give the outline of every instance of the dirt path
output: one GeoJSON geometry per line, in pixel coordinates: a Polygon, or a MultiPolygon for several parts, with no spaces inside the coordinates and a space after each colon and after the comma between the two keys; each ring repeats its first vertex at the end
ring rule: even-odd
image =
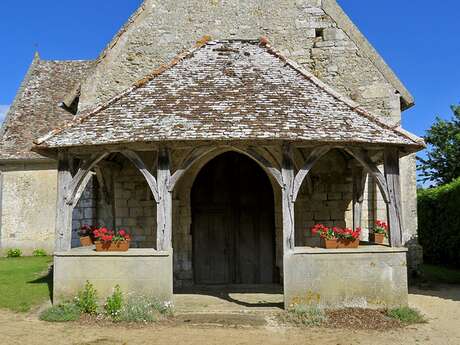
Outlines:
{"type": "Polygon", "coordinates": [[[214,344],[225,345],[262,344],[267,345],[282,344],[353,345],[357,344],[368,345],[410,345],[414,344],[455,345],[460,345],[460,287],[444,287],[436,290],[413,290],[410,296],[410,304],[423,312],[431,321],[427,324],[385,332],[289,328],[281,327],[269,316],[223,314],[206,319],[203,315],[199,318],[184,316],[179,317],[177,321],[159,325],[134,328],[111,326],[105,328],[76,324],[51,324],[38,321],[36,315],[23,316],[0,310],[0,344],[8,345],[19,344],[111,345],[116,344],[166,344],[170,345],[181,344],[197,345],[214,344]]]}

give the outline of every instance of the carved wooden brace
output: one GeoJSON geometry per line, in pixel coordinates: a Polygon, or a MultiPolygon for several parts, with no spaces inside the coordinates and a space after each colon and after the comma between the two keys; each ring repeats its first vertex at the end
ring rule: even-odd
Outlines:
{"type": "Polygon", "coordinates": [[[320,146],[313,149],[313,150],[307,158],[303,166],[301,167],[294,180],[292,200],[295,202],[296,201],[301,187],[304,180],[307,176],[313,167],[318,161],[322,157],[331,150],[331,146],[325,145],[327,146],[320,146]]]}
{"type": "Polygon", "coordinates": [[[390,201],[389,195],[388,188],[385,177],[375,164],[371,159],[368,154],[364,149],[358,148],[344,148],[344,150],[354,157],[367,171],[376,181],[379,188],[381,192],[385,202],[388,204],[390,201]]]}
{"type": "Polygon", "coordinates": [[[156,179],[146,166],[139,155],[133,151],[129,150],[124,150],[120,152],[134,164],[142,174],[146,180],[151,190],[153,195],[156,202],[159,202],[159,197],[157,181],[156,179]]]}
{"type": "Polygon", "coordinates": [[[215,150],[215,147],[201,146],[203,147],[198,147],[191,150],[190,154],[184,160],[179,167],[174,173],[171,177],[169,183],[169,191],[173,191],[177,183],[184,174],[189,170],[192,165],[211,152],[215,150]]]}
{"type": "Polygon", "coordinates": [[[94,154],[87,160],[82,163],[72,180],[69,187],[68,192],[66,196],[66,203],[70,205],[74,205],[78,200],[77,196],[80,190],[85,188],[89,180],[87,177],[95,166],[106,157],[109,155],[109,152],[100,153],[94,154]]]}
{"type": "Polygon", "coordinates": [[[238,151],[240,151],[248,156],[258,163],[265,169],[269,172],[281,187],[283,187],[283,183],[282,176],[280,169],[273,166],[273,165],[269,160],[265,158],[263,154],[259,152],[259,151],[256,147],[252,146],[245,149],[238,149],[238,151]]]}

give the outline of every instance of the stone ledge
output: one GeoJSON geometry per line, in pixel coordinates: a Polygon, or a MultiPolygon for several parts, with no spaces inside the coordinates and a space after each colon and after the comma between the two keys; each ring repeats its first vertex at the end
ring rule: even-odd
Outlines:
{"type": "Polygon", "coordinates": [[[130,249],[126,252],[96,252],[94,246],[89,247],[85,247],[75,248],[65,252],[55,252],[54,255],[56,257],[167,257],[171,255],[171,253],[167,251],[158,251],[154,249],[148,248],[134,248],[130,249]]]}
{"type": "Polygon", "coordinates": [[[383,253],[404,253],[408,251],[408,248],[402,247],[396,248],[383,245],[369,245],[365,244],[355,249],[329,249],[313,247],[297,247],[289,254],[291,255],[314,254],[356,254],[383,253]]]}

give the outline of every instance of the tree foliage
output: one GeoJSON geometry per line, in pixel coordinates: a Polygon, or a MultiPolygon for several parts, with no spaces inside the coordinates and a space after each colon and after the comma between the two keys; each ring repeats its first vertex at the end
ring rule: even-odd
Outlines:
{"type": "Polygon", "coordinates": [[[423,182],[430,181],[436,184],[443,184],[451,182],[455,179],[460,176],[460,105],[452,106],[453,116],[451,120],[444,120],[438,117],[433,125],[426,133],[425,140],[429,146],[429,151],[426,159],[418,158],[423,182]]]}

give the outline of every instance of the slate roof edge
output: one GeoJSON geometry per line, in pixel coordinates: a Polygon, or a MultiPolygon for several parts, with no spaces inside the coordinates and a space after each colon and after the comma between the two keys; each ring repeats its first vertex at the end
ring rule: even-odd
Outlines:
{"type": "Polygon", "coordinates": [[[232,39],[213,41],[210,36],[203,36],[196,44],[193,48],[186,50],[178,55],[168,63],[161,66],[148,75],[134,83],[134,84],[119,94],[113,97],[109,100],[95,107],[76,117],[73,121],[69,122],[63,127],[54,129],[47,134],[35,140],[34,143],[37,147],[46,148],[46,144],[42,146],[46,141],[72,127],[83,122],[88,118],[107,108],[111,105],[152,80],[157,76],[168,70],[206,45],[211,44],[231,42],[248,42],[257,43],[264,47],[267,51],[283,61],[289,66],[308,79],[316,85],[340,101],[344,102],[347,105],[354,111],[380,126],[392,131],[401,136],[405,137],[421,148],[426,146],[424,140],[410,133],[398,126],[395,126],[372,114],[359,106],[359,104],[342,95],[313,75],[312,73],[301,67],[295,62],[287,58],[283,54],[272,47],[267,37],[262,37],[259,39],[232,39]]]}
{"type": "Polygon", "coordinates": [[[25,90],[31,79],[32,74],[35,69],[40,61],[40,55],[36,52],[23,80],[22,81],[19,88],[9,109],[6,115],[0,130],[0,139],[3,143],[3,137],[5,129],[11,120],[10,118],[12,114],[14,114],[16,109],[25,90]]]}
{"type": "Polygon", "coordinates": [[[286,57],[280,52],[274,48],[268,43],[267,46],[268,51],[271,52],[284,61],[298,72],[306,77],[319,87],[337,99],[348,105],[351,108],[359,114],[385,128],[393,131],[407,138],[416,144],[426,148],[425,140],[404,129],[399,125],[393,125],[390,121],[386,121],[383,117],[374,115],[349,98],[343,95],[325,83],[308,70],[302,67],[294,61],[286,57]]]}

